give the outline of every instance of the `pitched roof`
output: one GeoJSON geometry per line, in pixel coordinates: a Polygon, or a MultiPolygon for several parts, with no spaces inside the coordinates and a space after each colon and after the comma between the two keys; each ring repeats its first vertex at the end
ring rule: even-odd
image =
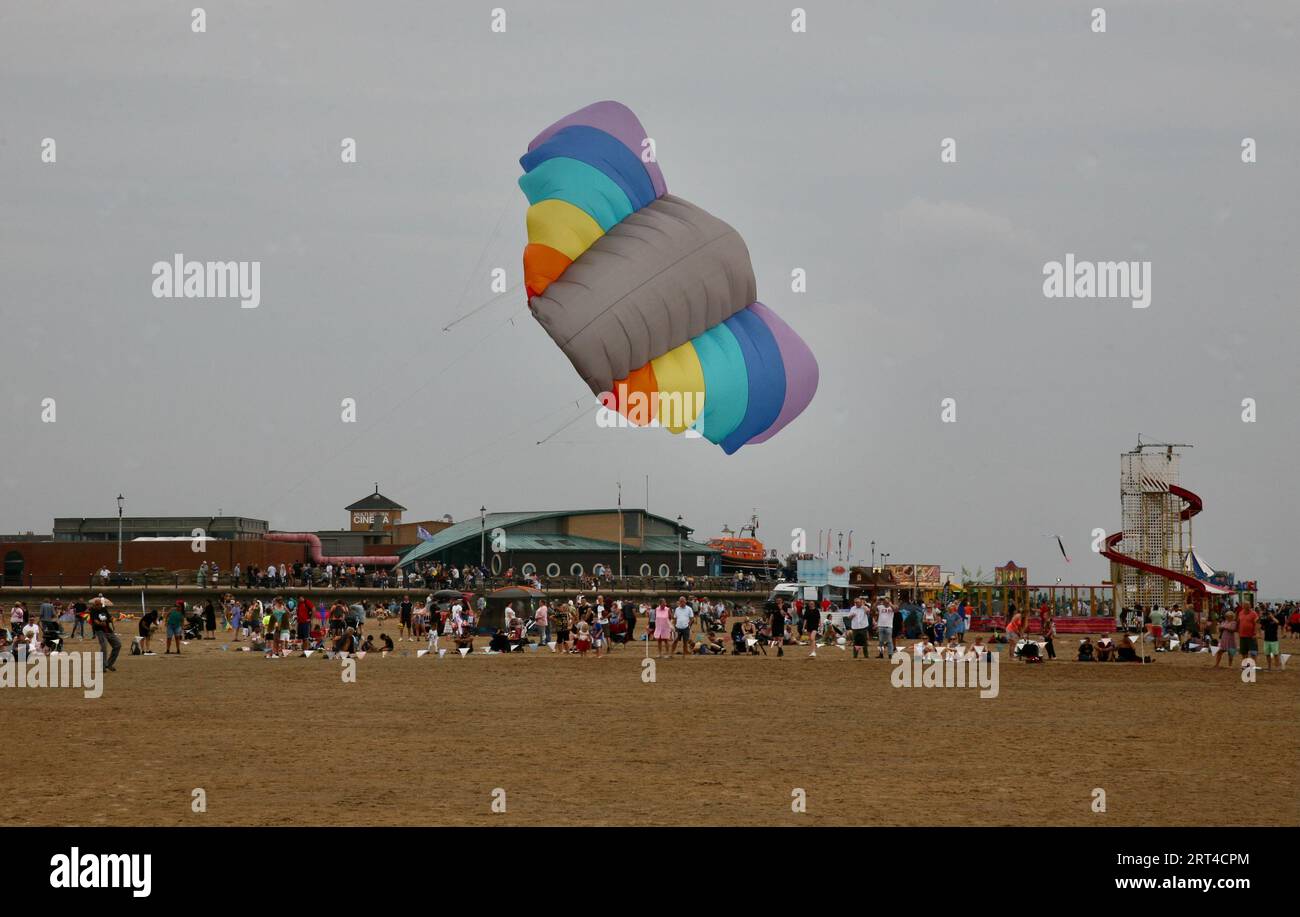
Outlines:
{"type": "Polygon", "coordinates": [[[405,511],[406,508],[379,493],[378,484],[376,483],[374,493],[346,507],[346,511],[405,511]]]}

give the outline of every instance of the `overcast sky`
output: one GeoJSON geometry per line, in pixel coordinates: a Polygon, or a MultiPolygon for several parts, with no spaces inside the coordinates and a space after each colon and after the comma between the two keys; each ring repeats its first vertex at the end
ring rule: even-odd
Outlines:
{"type": "Polygon", "coordinates": [[[0,10],[0,430],[0,532],[49,532],[53,516],[112,515],[120,491],[130,514],[242,514],[291,530],[345,526],[343,507],[379,485],[418,519],[491,511],[612,506],[621,479],[625,505],[642,505],[649,474],[651,511],[686,518],[703,538],[758,511],[767,544],[788,550],[791,529],[854,531],[854,559],[868,559],[871,539],[895,561],[985,568],[1014,558],[1036,583],[1101,581],[1109,565],[1090,551],[1091,530],[1120,528],[1119,455],[1143,438],[1195,444],[1182,461],[1182,483],[1204,497],[1195,546],[1210,564],[1260,581],[1265,597],[1297,596],[1297,394],[1300,6],[1294,2],[806,2],[808,32],[790,31],[791,2],[209,2],[7,3],[0,10]],[[820,390],[807,412],[772,441],[734,454],[665,431],[597,429],[589,392],[514,291],[443,333],[441,328],[489,300],[492,267],[519,283],[526,202],[515,184],[527,140],[558,117],[601,98],[627,103],[652,135],[669,189],[733,224],[749,244],[761,297],[807,340],[821,364],[820,390]],[[1151,260],[1154,295],[1145,311],[1119,300],[1044,298],[1042,266],[1070,252],[1085,260],[1151,260]],[[261,260],[262,303],[153,298],[151,266],[180,252],[197,260],[261,260]],[[1107,7],[1107,33],[1091,32],[1090,7],[1107,7]],[[357,138],[358,163],[340,162],[341,138],[357,138]],[[1256,138],[1259,162],[1241,163],[1241,138],[1256,138]],[[939,163],[942,138],[956,138],[958,162],[939,163]],[[490,32],[491,7],[507,9],[507,32],[490,32]],[[190,8],[207,9],[207,33],[191,32],[190,8]],[[357,423],[342,423],[340,401],[356,398],[357,423]],[[1241,400],[1256,398],[1258,422],[1243,424],[1241,400]],[[807,293],[790,291],[794,267],[807,270],[807,293]],[[957,423],[940,421],[944,397],[957,400],[957,423]],[[57,163],[40,162],[45,137],[57,141],[57,163]],[[43,398],[56,399],[56,423],[41,423],[43,398]],[[1067,566],[1049,536],[1059,532],[1073,558],[1067,566]]]}

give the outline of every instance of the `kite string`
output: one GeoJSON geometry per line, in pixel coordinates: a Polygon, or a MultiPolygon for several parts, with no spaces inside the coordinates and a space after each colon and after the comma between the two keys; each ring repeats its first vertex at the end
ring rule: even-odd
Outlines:
{"type": "MultiPolygon", "coordinates": [[[[275,499],[270,502],[270,510],[274,509],[289,495],[293,493],[321,470],[365,438],[372,431],[449,370],[455,367],[467,357],[474,354],[487,340],[497,333],[495,328],[466,348],[456,358],[442,366],[421,384],[412,389],[400,400],[392,404],[388,411],[362,429],[353,434],[347,441],[327,457],[313,464],[308,472],[293,485],[287,489],[279,491],[275,499]]],[[[513,319],[527,311],[526,307],[518,313],[511,314],[507,319],[513,324],[513,319]]]]}
{"type": "MultiPolygon", "coordinates": [[[[498,437],[468,452],[459,453],[450,461],[440,466],[399,482],[397,489],[401,489],[409,487],[458,464],[466,459],[478,454],[489,448],[498,444],[503,441],[516,435],[529,421],[525,421],[498,437]]],[[[537,419],[539,422],[547,420],[561,411],[567,410],[570,404],[577,405],[579,400],[564,402],[561,406],[537,419]]]]}
{"type": "Polygon", "coordinates": [[[520,289],[521,283],[517,283],[508,289],[499,293],[452,321],[441,329],[444,333],[449,331],[455,326],[461,322],[470,318],[494,303],[501,298],[520,289]]]}
{"type": "MultiPolygon", "coordinates": [[[[535,445],[542,445],[583,417],[588,412],[588,408],[582,407],[580,412],[560,427],[553,431],[541,440],[537,441],[535,445]]],[[[574,402],[575,406],[580,404],[580,400],[574,402]]]]}

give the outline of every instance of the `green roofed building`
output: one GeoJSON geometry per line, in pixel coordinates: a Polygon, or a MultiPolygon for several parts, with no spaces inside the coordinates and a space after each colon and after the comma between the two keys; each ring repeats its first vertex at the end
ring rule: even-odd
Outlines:
{"type": "Polygon", "coordinates": [[[537,574],[545,578],[594,575],[602,570],[618,576],[622,542],[622,574],[628,576],[717,575],[721,552],[691,539],[692,529],[673,520],[638,509],[597,509],[541,512],[497,512],[455,523],[405,552],[398,566],[408,568],[427,562],[478,564],[481,556],[495,575],[512,568],[521,575],[537,574]]]}

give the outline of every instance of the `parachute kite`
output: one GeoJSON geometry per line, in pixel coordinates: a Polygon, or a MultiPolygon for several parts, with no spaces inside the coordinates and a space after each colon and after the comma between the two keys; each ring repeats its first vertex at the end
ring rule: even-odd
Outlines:
{"type": "Polygon", "coordinates": [[[731,454],[746,444],[766,441],[791,422],[811,401],[818,383],[818,365],[808,346],[783,320],[756,299],[756,285],[747,247],[732,226],[668,192],[652,145],[635,114],[620,103],[603,100],[560,119],[534,138],[520,162],[525,172],[518,182],[529,202],[524,272],[530,310],[606,407],[617,410],[638,426],[656,423],[678,433],[690,428],[731,454]]]}

